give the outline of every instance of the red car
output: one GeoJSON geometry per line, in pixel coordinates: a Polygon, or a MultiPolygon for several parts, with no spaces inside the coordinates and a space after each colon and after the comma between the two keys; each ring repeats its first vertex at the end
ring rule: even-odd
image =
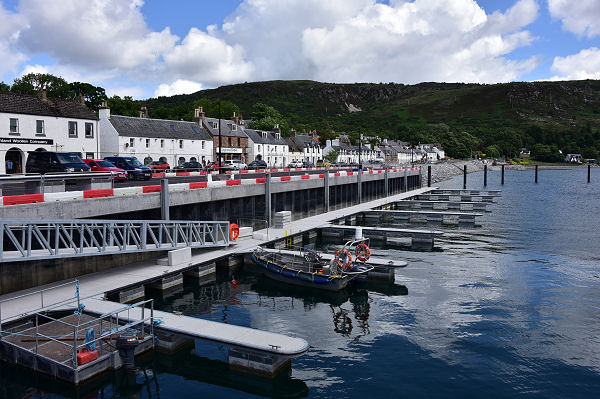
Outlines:
{"type": "Polygon", "coordinates": [[[108,161],[104,160],[97,160],[85,159],[84,162],[90,167],[92,172],[98,172],[105,171],[114,172],[116,179],[127,179],[127,172],[123,169],[117,167],[112,163],[108,161]]]}
{"type": "Polygon", "coordinates": [[[151,164],[145,165],[147,166],[151,169],[161,170],[165,171],[164,170],[170,169],[170,165],[165,161],[162,161],[158,160],[160,161],[156,161],[149,163],[151,164]]]}
{"type": "MultiPolygon", "coordinates": [[[[219,166],[218,166],[217,162],[210,162],[205,166],[205,170],[210,171],[215,171],[219,170],[219,166]]],[[[221,168],[224,168],[225,166],[224,162],[221,163],[221,168]]]]}

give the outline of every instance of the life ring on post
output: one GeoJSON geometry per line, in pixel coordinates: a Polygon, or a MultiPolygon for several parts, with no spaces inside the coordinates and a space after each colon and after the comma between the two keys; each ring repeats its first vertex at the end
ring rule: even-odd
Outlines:
{"type": "Polygon", "coordinates": [[[357,257],[360,261],[365,262],[370,258],[370,250],[368,246],[364,243],[359,243],[356,247],[355,249],[355,253],[357,257]]]}
{"type": "Polygon", "coordinates": [[[336,261],[339,266],[344,268],[347,269],[352,263],[352,257],[350,251],[346,249],[342,248],[342,249],[338,250],[336,254],[336,261]],[[345,257],[346,261],[345,264],[341,257],[345,257]]]}
{"type": "Polygon", "coordinates": [[[239,227],[237,224],[231,223],[229,229],[229,240],[231,241],[236,241],[239,235],[239,227]]]}

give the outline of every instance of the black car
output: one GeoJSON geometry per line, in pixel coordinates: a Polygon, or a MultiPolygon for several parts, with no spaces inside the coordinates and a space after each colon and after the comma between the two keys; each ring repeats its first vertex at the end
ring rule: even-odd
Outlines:
{"type": "Polygon", "coordinates": [[[38,173],[42,174],[56,172],[90,172],[90,167],[84,163],[84,162],[76,152],[61,152],[39,151],[32,151],[28,153],[28,158],[26,164],[26,173],[38,173]]]}
{"type": "Polygon", "coordinates": [[[303,161],[302,166],[304,168],[312,168],[316,166],[311,162],[309,161],[303,161]]]}
{"type": "Polygon", "coordinates": [[[175,171],[200,171],[203,169],[203,165],[201,163],[193,161],[189,161],[191,162],[186,162],[174,168],[175,171]]]}
{"type": "Polygon", "coordinates": [[[267,167],[267,163],[263,160],[254,160],[248,165],[248,169],[254,170],[261,169],[266,169],[267,167]]]}
{"type": "Polygon", "coordinates": [[[112,163],[119,168],[126,170],[130,179],[137,179],[150,180],[152,177],[152,170],[146,166],[143,165],[137,158],[133,157],[105,157],[104,159],[112,163]]]}

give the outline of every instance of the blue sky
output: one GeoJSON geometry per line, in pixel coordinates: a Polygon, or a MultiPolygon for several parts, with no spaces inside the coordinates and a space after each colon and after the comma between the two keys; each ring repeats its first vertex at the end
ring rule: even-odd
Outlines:
{"type": "Polygon", "coordinates": [[[69,81],[81,80],[104,87],[109,94],[128,95],[138,98],[185,93],[237,82],[279,79],[309,79],[330,82],[394,82],[411,84],[426,81],[495,83],[510,81],[600,79],[600,0],[416,0],[412,1],[392,0],[376,2],[372,0],[196,0],[159,1],[155,0],[0,0],[0,79],[10,84],[14,78],[29,72],[44,72],[62,76],[69,81]]]}

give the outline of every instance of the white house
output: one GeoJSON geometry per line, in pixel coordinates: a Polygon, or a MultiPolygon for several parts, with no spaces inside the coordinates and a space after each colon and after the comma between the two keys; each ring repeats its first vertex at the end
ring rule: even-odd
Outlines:
{"type": "Polygon", "coordinates": [[[28,151],[43,151],[76,152],[83,158],[94,158],[98,156],[99,149],[98,118],[94,112],[86,107],[81,96],[79,101],[70,101],[45,97],[45,92],[41,91],[38,96],[25,95],[0,91],[0,160],[0,174],[25,172],[25,167],[28,151]]]}
{"type": "Polygon", "coordinates": [[[140,117],[134,117],[111,115],[109,107],[101,107],[99,111],[101,135],[100,145],[102,157],[111,156],[133,156],[145,164],[155,161],[164,160],[172,167],[191,161],[207,163],[213,160],[213,138],[201,125],[196,122],[165,120],[148,118],[144,107],[140,113],[140,117]]]}
{"type": "Polygon", "coordinates": [[[289,147],[290,161],[311,162],[315,166],[317,161],[323,159],[323,151],[318,141],[311,135],[297,135],[296,131],[292,129],[289,136],[286,140],[289,147]]]}
{"type": "Polygon", "coordinates": [[[281,136],[280,130],[278,126],[275,126],[274,131],[269,132],[251,129],[246,128],[244,131],[248,137],[248,157],[250,162],[256,159],[257,155],[260,155],[262,160],[266,162],[269,167],[277,167],[277,168],[286,166],[290,162],[288,143],[281,136]]]}

